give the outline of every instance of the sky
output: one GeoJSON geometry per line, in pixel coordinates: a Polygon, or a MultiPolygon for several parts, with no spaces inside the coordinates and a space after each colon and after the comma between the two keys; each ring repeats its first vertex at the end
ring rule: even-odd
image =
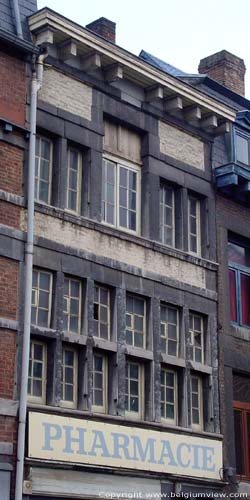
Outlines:
{"type": "Polygon", "coordinates": [[[117,44],[136,55],[143,49],[184,71],[196,74],[200,59],[219,51],[225,49],[244,59],[247,69],[245,82],[246,86],[246,97],[250,100],[250,61],[249,32],[250,0],[135,0],[38,0],[38,9],[47,6],[54,10],[84,26],[100,17],[105,17],[116,22],[116,40],[117,44]]]}

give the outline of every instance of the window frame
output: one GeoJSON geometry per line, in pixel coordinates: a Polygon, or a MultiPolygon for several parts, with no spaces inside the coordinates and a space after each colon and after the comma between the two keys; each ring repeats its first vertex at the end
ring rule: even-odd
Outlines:
{"type": "MultiPolygon", "coordinates": [[[[165,381],[166,383],[166,373],[172,373],[174,376],[174,384],[173,388],[174,396],[174,405],[173,403],[174,411],[174,418],[172,419],[169,418],[161,415],[161,421],[168,424],[174,425],[178,425],[178,374],[176,370],[170,368],[165,366],[161,366],[161,375],[163,371],[165,374],[165,381]]],[[[166,410],[167,404],[169,404],[166,400],[166,397],[164,401],[163,402],[161,397],[160,401],[162,406],[163,403],[165,407],[165,412],[166,414],[166,410]]],[[[161,391],[163,386],[164,388],[165,394],[166,396],[166,388],[169,387],[165,384],[164,387],[161,382],[161,391]]]]}
{"type": "MultiPolygon", "coordinates": [[[[249,442],[247,439],[247,424],[246,420],[248,412],[250,416],[250,403],[243,402],[235,400],[233,400],[233,410],[240,411],[242,415],[242,434],[243,440],[241,443],[242,445],[243,457],[244,474],[237,474],[237,477],[248,479],[250,478],[250,453],[248,447],[249,449],[249,442]]],[[[235,456],[236,454],[236,449],[235,451],[235,456]]]]}
{"type": "Polygon", "coordinates": [[[202,431],[204,428],[204,420],[203,399],[203,382],[202,377],[196,374],[197,373],[192,373],[190,379],[191,383],[190,392],[190,404],[191,422],[191,426],[193,430],[202,431]],[[192,398],[193,391],[192,386],[192,380],[197,378],[198,382],[198,407],[193,407],[192,398]],[[199,424],[193,422],[193,409],[198,409],[199,415],[199,420],[200,420],[199,424]]]}
{"type": "Polygon", "coordinates": [[[94,309],[93,312],[93,319],[94,323],[97,322],[98,328],[98,335],[96,336],[94,330],[94,337],[97,338],[104,340],[108,340],[108,342],[111,338],[111,289],[106,286],[96,282],[94,284],[94,294],[93,307],[95,307],[95,304],[98,304],[99,319],[97,321],[94,317],[94,309]],[[107,316],[108,334],[107,339],[101,336],[100,333],[101,322],[100,313],[100,307],[106,307],[107,310],[107,316]],[[108,302],[107,307],[106,305],[101,303],[100,300],[101,300],[100,293],[101,289],[103,289],[107,291],[108,295],[108,302]],[[99,289],[98,295],[99,299],[99,302],[95,302],[95,288],[99,289]]]}
{"type": "Polygon", "coordinates": [[[66,195],[66,205],[65,210],[70,213],[72,213],[77,215],[81,215],[81,208],[82,186],[82,175],[83,161],[82,152],[78,149],[73,146],[69,145],[67,151],[67,172],[66,195]],[[70,164],[70,155],[71,151],[77,153],[77,189],[76,191],[77,195],[76,210],[74,210],[68,207],[69,195],[69,191],[73,191],[75,190],[70,189],[69,186],[69,174],[71,169],[70,164]]]}
{"type": "Polygon", "coordinates": [[[236,163],[244,166],[250,168],[250,137],[242,131],[238,129],[234,129],[234,133],[235,151],[235,159],[236,163]],[[247,141],[248,159],[248,163],[243,162],[238,159],[237,150],[238,152],[237,143],[237,137],[239,137],[247,141]]]}
{"type": "Polygon", "coordinates": [[[60,404],[62,407],[69,408],[77,408],[77,404],[78,384],[78,354],[75,348],[64,346],[62,348],[62,353],[61,374],[61,399],[60,404]],[[65,365],[64,360],[64,355],[65,351],[68,351],[73,352],[74,357],[73,360],[73,394],[73,401],[68,401],[64,399],[63,400],[63,395],[65,388],[64,372],[64,368],[69,366],[71,365],[65,365]]]}
{"type": "MultiPolygon", "coordinates": [[[[66,279],[70,281],[68,282],[74,281],[79,283],[79,299],[78,322],[78,330],[77,332],[73,332],[73,331],[69,329],[65,330],[63,324],[63,331],[67,333],[72,333],[78,335],[80,335],[81,331],[81,324],[82,298],[82,284],[81,280],[78,279],[71,276],[65,275],[64,278],[64,285],[66,279]]],[[[65,299],[66,301],[67,299],[67,308],[68,306],[68,301],[70,304],[70,299],[73,297],[70,295],[65,298],[65,294],[63,290],[63,303],[65,299]]],[[[70,313],[69,315],[67,311],[67,322],[69,325],[70,319],[70,313]]],[[[64,316],[66,313],[64,309],[64,303],[63,306],[63,323],[64,321],[64,316]]],[[[71,285],[69,285],[70,287],[70,292],[71,290],[71,285]]]]}
{"type": "MultiPolygon", "coordinates": [[[[42,375],[41,379],[42,385],[42,395],[40,396],[35,396],[28,393],[28,388],[27,391],[27,398],[29,402],[37,403],[42,404],[46,404],[46,399],[47,377],[47,345],[46,343],[41,341],[37,341],[36,339],[32,339],[31,338],[30,343],[29,362],[35,358],[33,358],[33,354],[34,348],[32,347],[36,344],[42,346],[43,353],[42,368],[42,375]],[[32,359],[31,357],[32,354],[32,359]]],[[[33,377],[28,376],[28,383],[30,379],[33,380],[33,377]]],[[[33,362],[32,364],[32,371],[33,369],[33,362]]]]}
{"type": "Polygon", "coordinates": [[[125,314],[126,318],[125,337],[125,341],[126,345],[128,345],[134,348],[146,349],[147,341],[147,301],[145,298],[129,292],[127,292],[126,295],[126,309],[125,314]],[[144,305],[143,324],[143,344],[140,348],[140,346],[136,346],[134,342],[135,329],[134,324],[134,317],[135,313],[133,312],[134,313],[127,312],[127,298],[129,297],[133,299],[137,299],[143,301],[144,305]],[[131,331],[132,335],[132,340],[133,340],[132,344],[127,343],[126,338],[126,332],[127,330],[131,331]],[[127,315],[130,315],[131,319],[131,327],[127,327],[127,315]]]}
{"type": "MultiPolygon", "coordinates": [[[[104,153],[102,160],[102,190],[103,188],[103,165],[106,160],[111,162],[115,164],[115,181],[114,204],[114,224],[107,222],[104,218],[102,212],[102,223],[110,227],[135,235],[140,235],[141,221],[141,165],[132,162],[122,158],[110,154],[104,153]],[[136,208],[135,212],[136,216],[136,230],[130,229],[120,225],[119,214],[119,210],[120,206],[119,201],[120,175],[120,169],[122,167],[137,174],[136,191],[136,208]]],[[[105,203],[106,205],[106,200],[104,200],[102,195],[102,204],[105,203]]]]}
{"type": "MultiPolygon", "coordinates": [[[[250,329],[250,325],[244,325],[242,318],[242,312],[241,289],[241,275],[246,275],[250,278],[250,267],[244,266],[240,264],[228,260],[228,271],[235,271],[235,283],[236,295],[235,299],[236,307],[236,317],[237,321],[231,320],[231,303],[230,303],[230,323],[235,324],[233,325],[238,325],[244,328],[250,329]]],[[[232,240],[228,240],[228,243],[232,243],[241,246],[245,248],[250,248],[246,245],[240,244],[240,243],[232,240]]],[[[229,302],[231,301],[231,297],[229,295],[229,302]]]]}
{"type": "Polygon", "coordinates": [[[196,196],[196,195],[192,193],[188,193],[188,252],[192,255],[199,256],[200,258],[201,254],[201,199],[196,196]],[[191,233],[190,220],[191,215],[190,214],[190,202],[191,200],[195,200],[198,210],[198,212],[196,207],[196,211],[196,235],[193,233],[191,233]],[[196,236],[196,241],[197,252],[193,252],[191,249],[191,236],[196,236]]]}
{"type": "MultiPolygon", "coordinates": [[[[39,154],[41,150],[41,140],[45,140],[49,142],[50,146],[50,150],[49,169],[48,192],[48,201],[41,200],[37,198],[36,199],[36,195],[35,191],[34,194],[35,202],[47,205],[51,205],[52,185],[52,174],[53,164],[54,146],[53,141],[48,137],[42,134],[37,133],[39,134],[36,134],[36,142],[39,138],[40,143],[39,148],[39,154]]],[[[39,179],[39,185],[40,183],[40,164],[41,156],[37,156],[35,150],[35,162],[37,157],[38,159],[39,157],[39,164],[38,168],[39,174],[39,178],[38,176],[37,178],[35,174],[35,179],[39,179]]]]}
{"type": "Polygon", "coordinates": [[[176,248],[176,212],[175,187],[170,184],[166,184],[168,183],[161,182],[160,185],[160,239],[161,243],[168,246],[172,248],[176,248]],[[161,194],[167,190],[171,190],[172,203],[172,207],[169,206],[171,205],[166,205],[162,200],[163,194],[161,194]],[[166,243],[164,240],[164,231],[165,227],[171,227],[172,229],[172,244],[166,243]],[[171,208],[172,212],[172,226],[168,226],[168,225],[164,223],[165,219],[165,209],[166,207],[171,208]]]}
{"type": "Polygon", "coordinates": [[[177,316],[176,331],[177,332],[176,339],[176,355],[170,354],[168,351],[168,344],[169,340],[173,342],[173,339],[169,339],[168,332],[168,325],[173,323],[162,321],[161,316],[160,319],[160,339],[164,339],[166,343],[166,348],[164,352],[166,354],[170,356],[177,357],[179,357],[180,353],[180,311],[178,307],[168,303],[161,302],[160,305],[160,315],[161,313],[161,308],[163,307],[167,309],[172,309],[176,311],[177,312],[177,316]],[[164,324],[164,330],[166,335],[164,337],[161,333],[161,325],[164,324]]]}
{"type": "Polygon", "coordinates": [[[203,364],[205,363],[205,317],[201,314],[199,312],[193,311],[189,311],[189,333],[191,337],[189,346],[192,348],[193,357],[192,355],[192,361],[203,364]],[[195,353],[196,349],[198,349],[195,345],[195,331],[199,331],[194,329],[194,318],[196,317],[200,318],[201,322],[201,347],[199,350],[201,351],[201,361],[197,361],[195,358],[195,353]],[[193,321],[192,320],[193,326],[192,331],[190,328],[190,318],[192,315],[193,321]]]}
{"type": "Polygon", "coordinates": [[[108,358],[106,354],[101,352],[98,352],[94,351],[93,354],[93,360],[92,371],[93,375],[92,386],[92,412],[96,413],[107,414],[108,412],[108,358]],[[103,406],[94,404],[94,390],[95,392],[94,378],[96,370],[95,369],[95,356],[101,357],[102,359],[102,365],[103,369],[102,372],[97,371],[99,372],[97,373],[102,373],[103,379],[103,406]]]}
{"type": "MultiPolygon", "coordinates": [[[[127,417],[132,420],[143,420],[144,418],[145,396],[145,369],[144,364],[137,361],[129,358],[130,359],[126,359],[126,363],[125,370],[127,369],[127,365],[131,364],[139,366],[138,367],[138,404],[139,410],[138,412],[134,412],[129,409],[128,411],[126,408],[126,403],[125,406],[125,417],[127,417]]],[[[130,390],[128,389],[128,394],[126,394],[126,387],[125,390],[125,397],[128,396],[128,400],[129,402],[130,390]]],[[[127,379],[126,375],[126,371],[125,374],[125,384],[127,379]]],[[[128,387],[129,387],[129,381],[128,383],[128,387]]],[[[129,378],[128,381],[130,380],[129,378]]]]}
{"type": "MultiPolygon", "coordinates": [[[[31,324],[38,326],[42,328],[50,328],[51,324],[52,306],[52,297],[53,277],[53,273],[49,271],[39,268],[33,267],[33,271],[38,272],[39,276],[41,272],[50,276],[50,284],[48,294],[49,292],[49,302],[48,317],[47,326],[41,325],[37,322],[39,309],[46,310],[48,309],[43,308],[39,308],[38,303],[38,297],[40,288],[35,288],[33,284],[33,272],[32,274],[32,295],[34,291],[35,293],[36,301],[36,305],[33,305],[33,301],[31,304],[31,312],[33,307],[36,307],[36,322],[31,324]]],[[[40,283],[40,276],[39,278],[39,285],[40,283]]],[[[42,289],[40,290],[44,290],[46,289],[42,289]]]]}

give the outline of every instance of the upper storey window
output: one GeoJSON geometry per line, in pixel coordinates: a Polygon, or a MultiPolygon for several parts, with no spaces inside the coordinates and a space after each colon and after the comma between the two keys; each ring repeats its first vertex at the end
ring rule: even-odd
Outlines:
{"type": "Polygon", "coordinates": [[[35,166],[35,200],[39,202],[50,203],[51,193],[51,183],[52,161],[52,141],[47,138],[41,136],[37,136],[36,141],[35,166]]]}
{"type": "Polygon", "coordinates": [[[230,316],[232,321],[244,326],[250,327],[250,305],[249,301],[250,291],[250,245],[249,247],[230,241],[228,244],[229,279],[230,287],[230,316]]]}
{"type": "Polygon", "coordinates": [[[116,125],[109,122],[105,122],[104,155],[103,161],[102,184],[102,220],[107,224],[132,233],[139,233],[140,223],[140,163],[140,137],[135,133],[119,125],[116,125]]]}
{"type": "Polygon", "coordinates": [[[236,161],[244,164],[250,166],[250,138],[247,138],[240,134],[236,133],[236,161]]]}
{"type": "Polygon", "coordinates": [[[80,213],[81,195],[81,188],[82,166],[82,158],[80,152],[74,148],[70,147],[68,151],[67,179],[67,190],[66,205],[67,209],[78,214],[80,213]]]}
{"type": "Polygon", "coordinates": [[[189,252],[196,255],[201,255],[201,222],[200,224],[201,216],[201,207],[200,200],[193,195],[189,194],[188,201],[188,244],[189,252]]]}

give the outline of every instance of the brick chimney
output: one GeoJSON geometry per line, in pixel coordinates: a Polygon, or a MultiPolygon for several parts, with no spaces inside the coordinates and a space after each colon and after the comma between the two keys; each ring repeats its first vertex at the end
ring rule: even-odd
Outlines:
{"type": "Polygon", "coordinates": [[[111,42],[116,43],[116,23],[115,23],[104,17],[102,17],[86,25],[86,28],[100,35],[107,40],[111,42]]]}
{"type": "Polygon", "coordinates": [[[244,79],[246,68],[244,62],[244,60],[225,50],[223,50],[205,58],[201,59],[198,69],[199,73],[206,74],[210,77],[223,85],[233,91],[243,96],[245,95],[245,84],[244,79]]]}

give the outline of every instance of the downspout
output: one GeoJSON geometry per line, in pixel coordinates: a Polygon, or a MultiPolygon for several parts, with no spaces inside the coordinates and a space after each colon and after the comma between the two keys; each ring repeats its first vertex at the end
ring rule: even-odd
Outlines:
{"type": "Polygon", "coordinates": [[[30,339],[31,313],[32,285],[33,256],[34,222],[34,196],[35,174],[35,158],[36,134],[37,94],[42,85],[43,69],[43,63],[48,54],[43,54],[38,57],[37,66],[33,62],[32,72],[30,110],[30,130],[29,153],[28,178],[28,195],[27,199],[28,205],[27,232],[27,238],[25,248],[25,277],[24,292],[25,296],[24,309],[24,327],[22,352],[20,392],[19,420],[18,425],[17,460],[16,469],[16,477],[15,500],[22,500],[24,462],[25,448],[25,430],[27,411],[27,400],[28,378],[30,339]]]}
{"type": "Polygon", "coordinates": [[[15,24],[17,35],[19,38],[23,38],[23,34],[21,22],[19,5],[18,0],[12,0],[13,7],[15,20],[15,24]]]}

